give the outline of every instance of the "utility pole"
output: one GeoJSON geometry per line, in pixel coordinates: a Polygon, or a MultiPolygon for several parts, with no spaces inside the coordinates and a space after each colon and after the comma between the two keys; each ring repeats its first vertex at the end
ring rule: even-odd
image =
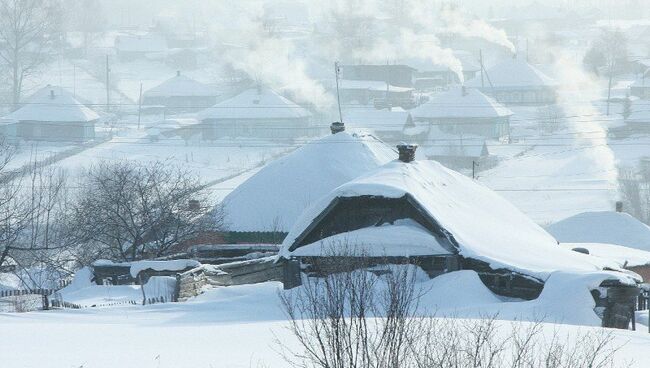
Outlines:
{"type": "Polygon", "coordinates": [[[485,88],[485,82],[483,78],[483,50],[478,50],[478,60],[480,65],[481,63],[481,88],[485,88]]]}
{"type": "Polygon", "coordinates": [[[109,87],[110,79],[110,73],[109,60],[109,56],[107,53],[106,58],[106,82],[105,80],[106,86],[106,109],[108,113],[110,110],[110,85],[109,87]]]}
{"type": "Polygon", "coordinates": [[[339,87],[339,79],[340,69],[338,61],[334,63],[335,68],[336,88],[338,109],[340,122],[343,123],[340,98],[339,87]]]}
{"type": "Polygon", "coordinates": [[[609,116],[610,114],[610,106],[611,94],[612,84],[613,72],[614,62],[610,60],[609,71],[608,91],[607,100],[607,104],[606,115],[609,116]]]}
{"type": "Polygon", "coordinates": [[[473,160],[472,163],[472,179],[476,180],[477,178],[476,171],[477,166],[478,168],[478,164],[477,162],[473,160]]]}
{"type": "Polygon", "coordinates": [[[143,85],[141,81],[140,85],[139,96],[138,115],[138,123],[137,128],[139,131],[140,127],[141,119],[142,101],[142,93],[143,85]]]}

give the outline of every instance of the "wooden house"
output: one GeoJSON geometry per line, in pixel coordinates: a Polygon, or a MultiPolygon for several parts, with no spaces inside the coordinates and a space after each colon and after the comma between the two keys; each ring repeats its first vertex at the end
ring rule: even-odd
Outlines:
{"type": "Polygon", "coordinates": [[[630,85],[630,95],[646,100],[650,99],[650,69],[647,69],[642,73],[640,77],[634,80],[630,85]]]}
{"type": "Polygon", "coordinates": [[[483,170],[490,168],[496,163],[495,157],[490,155],[485,137],[474,135],[453,134],[445,133],[436,127],[431,127],[426,142],[426,146],[422,146],[423,153],[427,159],[434,160],[449,168],[456,170],[465,169],[475,169],[479,167],[483,170]]]}
{"type": "Polygon", "coordinates": [[[143,105],[164,106],[166,113],[172,113],[200,111],[215,104],[217,99],[218,94],[215,89],[209,86],[183,75],[178,70],[177,75],[154,87],[143,93],[143,105]]]}
{"type": "Polygon", "coordinates": [[[304,108],[268,88],[259,87],[246,90],[231,98],[220,102],[209,108],[202,111],[199,116],[203,126],[203,138],[207,140],[213,140],[221,138],[250,138],[276,140],[278,139],[291,140],[296,138],[315,135],[317,131],[311,124],[312,114],[304,108]]]}
{"type": "Polygon", "coordinates": [[[414,89],[411,87],[402,87],[390,84],[384,81],[362,80],[351,80],[345,79],[339,81],[339,95],[342,104],[369,105],[381,108],[396,107],[411,108],[415,106],[415,101],[413,93],[414,89]]]}
{"type": "Polygon", "coordinates": [[[415,68],[407,65],[397,65],[383,64],[377,65],[362,64],[358,65],[341,65],[341,73],[342,79],[364,81],[377,81],[387,83],[393,86],[400,87],[413,87],[415,68]]]}
{"type": "Polygon", "coordinates": [[[147,58],[157,54],[162,54],[168,51],[168,47],[167,42],[163,36],[152,34],[147,34],[143,35],[139,34],[134,35],[130,34],[124,34],[116,37],[114,43],[115,52],[119,59],[123,61],[130,61],[147,58]]]}
{"type": "Polygon", "coordinates": [[[510,136],[510,118],[513,112],[492,98],[475,89],[462,87],[460,88],[452,88],[448,91],[434,97],[429,101],[410,111],[414,121],[426,122],[440,131],[447,134],[464,135],[475,135],[490,139],[500,139],[510,136]]]}
{"type": "MultiPolygon", "coordinates": [[[[583,255],[559,247],[555,239],[512,205],[486,187],[433,161],[414,161],[416,147],[411,145],[399,145],[399,160],[391,162],[336,188],[302,213],[283,242],[280,255],[286,262],[285,288],[298,286],[301,272],[316,276],[345,271],[348,264],[353,268],[360,264],[371,269],[383,264],[415,264],[431,277],[462,269],[474,270],[486,286],[499,295],[533,300],[540,294],[546,280],[558,271],[599,274],[600,286],[621,295],[614,303],[621,303],[625,321],[630,322],[632,306],[638,293],[635,283],[640,281],[639,276],[602,270],[621,270],[608,262],[586,259],[583,255]]],[[[623,325],[608,317],[603,319],[603,326],[623,325]]]]}
{"type": "Polygon", "coordinates": [[[476,77],[466,82],[466,86],[478,89],[482,92],[491,96],[501,103],[508,105],[543,105],[555,103],[557,92],[557,83],[537,68],[521,58],[516,57],[509,58],[496,65],[478,73],[476,77]]]}
{"type": "Polygon", "coordinates": [[[80,103],[71,93],[60,87],[52,86],[47,86],[38,91],[33,95],[17,110],[3,117],[2,121],[15,123],[16,136],[20,139],[28,140],[82,142],[88,141],[95,138],[95,125],[100,117],[96,112],[80,103]]]}
{"type": "MultiPolygon", "coordinates": [[[[414,58],[405,61],[406,64],[415,68],[414,77],[414,86],[417,90],[424,91],[449,86],[447,85],[461,83],[460,77],[447,66],[438,64],[430,59],[414,58]]],[[[462,74],[463,80],[469,80],[475,77],[480,70],[480,65],[477,58],[469,52],[460,50],[455,50],[452,54],[461,62],[462,68],[462,74]]]]}
{"type": "Polygon", "coordinates": [[[650,102],[643,100],[638,100],[631,104],[631,114],[625,119],[625,126],[616,129],[617,133],[621,134],[650,133],[650,102]]]}

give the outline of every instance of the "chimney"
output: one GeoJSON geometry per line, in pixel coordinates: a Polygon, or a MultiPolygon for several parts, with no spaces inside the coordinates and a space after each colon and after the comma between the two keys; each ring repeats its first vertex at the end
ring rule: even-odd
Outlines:
{"type": "Polygon", "coordinates": [[[616,212],[623,212],[623,202],[621,201],[617,201],[615,205],[616,212]]]}
{"type": "Polygon", "coordinates": [[[399,160],[406,163],[413,161],[414,161],[415,157],[415,152],[417,148],[417,144],[409,144],[403,143],[398,145],[397,144],[397,148],[399,153],[399,160]]]}
{"type": "Polygon", "coordinates": [[[345,131],[345,127],[344,123],[340,122],[333,122],[330,126],[330,127],[332,134],[336,134],[345,131]]]}
{"type": "Polygon", "coordinates": [[[179,70],[177,70],[177,76],[181,76],[181,71],[179,70]]]}

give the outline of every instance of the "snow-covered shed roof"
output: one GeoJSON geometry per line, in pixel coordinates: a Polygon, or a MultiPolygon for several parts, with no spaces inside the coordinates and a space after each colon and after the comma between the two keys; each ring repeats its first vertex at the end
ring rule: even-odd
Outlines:
{"type": "Polygon", "coordinates": [[[622,213],[609,211],[598,211],[596,212],[586,212],[566,218],[547,227],[548,232],[561,242],[572,243],[605,243],[614,244],[646,251],[650,251],[650,227],[626,213],[622,213]]]}
{"type": "Polygon", "coordinates": [[[209,86],[188,77],[178,72],[177,75],[150,89],[144,92],[144,97],[213,97],[219,95],[214,89],[209,86]]]}
{"type": "Polygon", "coordinates": [[[251,88],[229,99],[220,102],[212,107],[202,111],[199,115],[200,120],[215,119],[289,119],[307,118],[312,115],[309,111],[277,93],[269,88],[251,88]]]}
{"type": "Polygon", "coordinates": [[[401,132],[404,128],[409,119],[410,113],[401,108],[384,109],[368,108],[358,108],[354,107],[343,110],[343,121],[350,127],[361,129],[369,129],[375,131],[397,131],[401,132]]]}
{"type": "Polygon", "coordinates": [[[288,231],[296,219],[304,209],[338,186],[393,159],[396,154],[390,147],[370,135],[358,135],[345,132],[339,132],[311,142],[291,153],[270,163],[239,186],[224,199],[225,219],[230,230],[239,231],[288,231]]]}
{"type": "Polygon", "coordinates": [[[452,119],[475,118],[490,118],[507,117],[513,115],[512,111],[492,98],[473,88],[465,88],[457,87],[434,97],[429,101],[411,110],[411,114],[414,119],[452,119]]]}
{"type": "Polygon", "coordinates": [[[97,120],[100,116],[96,112],[80,103],[71,93],[60,87],[56,86],[47,86],[42,88],[32,95],[22,107],[15,111],[3,117],[3,120],[18,121],[66,122],[88,122],[97,120]]]}
{"type": "Polygon", "coordinates": [[[618,268],[613,264],[583,257],[579,254],[559,247],[555,239],[511,204],[486,187],[433,161],[414,161],[408,163],[393,161],[337,188],[306,210],[296,222],[283,243],[280,255],[284,257],[292,256],[291,248],[309,227],[322,216],[324,211],[338,198],[369,196],[388,198],[401,198],[408,195],[447,233],[448,238],[455,246],[460,255],[489,263],[494,269],[505,268],[535,277],[545,279],[556,270],[577,271],[598,271],[606,267],[618,268]]]}
{"type": "Polygon", "coordinates": [[[556,81],[546,75],[536,67],[530,64],[521,58],[509,58],[488,69],[482,83],[480,74],[466,82],[466,86],[477,88],[490,88],[492,85],[494,88],[507,89],[532,88],[553,87],[557,85],[556,81]]]}

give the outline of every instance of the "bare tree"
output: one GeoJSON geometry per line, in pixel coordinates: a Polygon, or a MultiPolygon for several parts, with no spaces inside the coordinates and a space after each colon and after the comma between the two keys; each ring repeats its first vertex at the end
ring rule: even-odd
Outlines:
{"type": "Polygon", "coordinates": [[[47,57],[60,35],[58,30],[61,23],[61,9],[57,0],[0,0],[0,56],[1,66],[8,76],[11,88],[11,98],[14,105],[20,103],[24,80],[33,75],[41,65],[47,61],[47,57]]]}
{"type": "Polygon", "coordinates": [[[80,243],[84,244],[95,253],[88,255],[93,258],[102,257],[120,260],[135,260],[163,256],[175,251],[179,245],[206,232],[219,229],[223,221],[221,217],[215,216],[205,191],[199,180],[185,170],[170,166],[162,162],[142,164],[125,161],[115,163],[103,162],[86,170],[80,183],[81,191],[74,207],[73,223],[80,243]]]}
{"type": "Polygon", "coordinates": [[[460,368],[464,367],[497,368],[507,367],[518,368],[554,367],[567,368],[586,368],[627,366],[615,360],[615,354],[622,346],[615,344],[610,331],[578,333],[576,337],[569,334],[564,336],[557,331],[545,331],[541,321],[507,323],[498,320],[496,314],[474,319],[460,319],[453,316],[441,317],[428,313],[419,300],[426,290],[418,285],[415,265],[391,265],[354,253],[346,253],[344,245],[342,253],[315,261],[307,268],[315,272],[309,277],[304,274],[302,286],[280,293],[281,304],[289,319],[288,328],[298,345],[297,350],[291,341],[278,341],[284,358],[291,364],[298,367],[337,368],[432,368],[460,368]]]}

